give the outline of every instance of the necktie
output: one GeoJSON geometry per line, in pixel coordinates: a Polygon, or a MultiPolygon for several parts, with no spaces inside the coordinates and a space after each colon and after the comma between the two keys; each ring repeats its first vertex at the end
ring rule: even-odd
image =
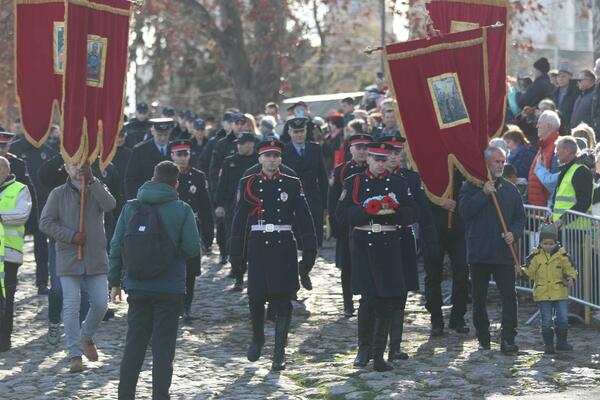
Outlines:
{"type": "Polygon", "coordinates": [[[303,157],[304,155],[304,148],[300,148],[299,151],[300,156],[303,157]]]}
{"type": "Polygon", "coordinates": [[[164,146],[161,147],[161,152],[164,158],[165,156],[166,158],[166,150],[164,146]]]}

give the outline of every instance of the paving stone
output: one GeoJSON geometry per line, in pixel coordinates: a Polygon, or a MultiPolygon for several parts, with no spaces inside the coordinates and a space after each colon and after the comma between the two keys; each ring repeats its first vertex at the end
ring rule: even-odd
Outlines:
{"type": "MultiPolygon", "coordinates": [[[[279,373],[270,372],[274,335],[273,323],[265,326],[266,342],[261,360],[250,364],[244,356],[251,336],[246,293],[230,292],[233,281],[226,277],[230,267],[218,264],[218,253],[203,258],[203,274],[198,280],[192,309],[196,319],[181,324],[177,345],[171,394],[173,399],[325,399],[447,399],[518,398],[549,400],[548,393],[557,393],[568,399],[600,399],[600,368],[599,329],[574,325],[570,328],[569,339],[575,348],[575,352],[544,356],[538,321],[530,325],[523,324],[536,310],[535,304],[521,301],[519,305],[519,335],[516,340],[521,350],[517,357],[504,356],[499,351],[499,298],[495,288],[490,288],[490,315],[493,346],[492,351],[479,351],[474,334],[460,335],[449,330],[442,338],[429,338],[429,315],[424,308],[424,296],[420,293],[410,293],[406,309],[405,332],[402,348],[412,358],[394,363],[395,370],[381,374],[373,371],[372,364],[361,370],[352,366],[356,351],[356,317],[344,318],[343,313],[339,270],[334,267],[334,242],[326,242],[312,274],[314,291],[300,290],[294,311],[287,352],[288,369],[279,373]]],[[[25,263],[19,270],[13,349],[0,355],[0,391],[2,400],[76,399],[97,400],[116,397],[119,369],[126,331],[127,302],[112,306],[116,309],[116,318],[101,324],[96,337],[101,361],[93,363],[85,361],[86,371],[81,374],[69,374],[64,333],[58,346],[47,344],[47,298],[36,293],[32,242],[27,238],[25,263]]],[[[151,349],[148,350],[138,385],[138,398],[151,398],[151,349]]],[[[442,286],[445,293],[450,293],[450,280],[446,278],[442,286]]],[[[451,307],[443,307],[447,319],[451,307]]],[[[471,326],[469,310],[467,321],[471,326]]]]}

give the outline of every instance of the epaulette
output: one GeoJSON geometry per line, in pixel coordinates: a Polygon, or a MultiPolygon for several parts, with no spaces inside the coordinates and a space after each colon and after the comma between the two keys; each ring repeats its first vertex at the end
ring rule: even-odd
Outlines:
{"type": "Polygon", "coordinates": [[[299,180],[299,178],[298,177],[294,177],[294,176],[282,173],[280,173],[280,176],[289,178],[295,180],[299,180]]]}

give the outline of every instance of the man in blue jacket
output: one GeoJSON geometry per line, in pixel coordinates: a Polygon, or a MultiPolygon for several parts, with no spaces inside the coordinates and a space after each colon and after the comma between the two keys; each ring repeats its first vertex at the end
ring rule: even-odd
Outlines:
{"type": "MultiPolygon", "coordinates": [[[[179,199],[177,190],[179,169],[172,161],[164,161],[155,166],[152,180],[144,183],[137,193],[137,200],[141,203],[157,207],[162,227],[177,248],[170,267],[154,278],[141,280],[129,277],[125,271],[123,283],[128,295],[128,328],[124,352],[120,370],[120,379],[118,391],[118,399],[134,399],[137,382],[149,341],[152,337],[153,369],[153,399],[168,399],[172,375],[179,316],[183,309],[183,302],[186,289],[186,260],[198,255],[200,251],[200,240],[193,212],[190,206],[179,199]]],[[[121,301],[121,272],[126,269],[122,260],[124,239],[127,228],[134,215],[134,204],[130,201],[123,208],[112,240],[109,261],[109,280],[111,287],[111,301],[116,302],[121,301]]]]}
{"type": "Polygon", "coordinates": [[[489,321],[486,306],[488,285],[492,274],[502,299],[501,352],[506,353],[516,353],[518,349],[514,342],[517,324],[517,309],[514,262],[508,247],[513,245],[523,233],[525,222],[524,208],[518,189],[510,182],[501,177],[506,159],[503,149],[491,147],[485,150],[484,155],[491,179],[483,185],[483,189],[467,181],[462,186],[459,197],[459,212],[464,221],[467,241],[467,260],[470,266],[472,283],[473,320],[480,349],[490,349],[489,321]],[[503,233],[496,209],[491,198],[494,192],[508,228],[508,234],[503,233]]]}

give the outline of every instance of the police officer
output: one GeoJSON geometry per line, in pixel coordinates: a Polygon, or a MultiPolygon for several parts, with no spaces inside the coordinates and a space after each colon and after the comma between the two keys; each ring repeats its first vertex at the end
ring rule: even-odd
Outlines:
{"type": "Polygon", "coordinates": [[[195,168],[200,168],[200,158],[202,153],[207,146],[208,140],[206,136],[206,124],[204,120],[198,117],[192,124],[191,136],[192,136],[190,141],[191,149],[190,164],[195,168]]]}
{"type": "MultiPolygon", "coordinates": [[[[49,189],[44,186],[38,179],[36,173],[30,177],[34,190],[31,194],[33,202],[32,214],[27,223],[27,230],[33,235],[34,243],[34,255],[36,263],[36,283],[39,294],[47,294],[48,278],[48,237],[38,229],[38,223],[39,215],[44,206],[49,195],[49,189]]],[[[56,154],[55,150],[45,143],[37,147],[27,141],[25,137],[21,137],[10,143],[10,152],[25,162],[28,171],[37,171],[44,162],[52,157],[56,154]]],[[[27,182],[21,182],[27,184],[27,182]]]]}
{"type": "MultiPolygon", "coordinates": [[[[215,215],[219,218],[225,218],[225,226],[230,228],[233,220],[233,215],[236,199],[236,194],[240,179],[244,176],[244,172],[258,162],[258,157],[255,151],[255,136],[249,132],[245,132],[236,141],[237,153],[233,155],[226,157],[222,165],[217,186],[215,215]]],[[[232,272],[234,273],[236,280],[233,291],[241,291],[243,287],[243,275],[245,272],[245,262],[241,265],[232,265],[232,272]]]]}
{"type": "Polygon", "coordinates": [[[241,180],[231,236],[231,257],[234,262],[241,262],[246,248],[248,263],[248,294],[253,336],[247,355],[249,361],[255,361],[259,359],[264,341],[264,305],[268,300],[277,314],[275,330],[275,343],[272,370],[278,371],[285,368],[285,349],[291,319],[292,307],[291,300],[299,288],[297,251],[295,237],[291,227],[292,221],[298,221],[298,235],[302,236],[304,244],[303,261],[307,266],[314,264],[317,248],[314,228],[300,179],[279,173],[283,143],[276,141],[260,142],[258,147],[259,161],[262,166],[261,172],[247,176],[241,180]]]}
{"type": "Polygon", "coordinates": [[[139,187],[153,176],[154,167],[159,163],[169,158],[168,150],[169,136],[174,126],[174,121],[170,118],[158,118],[150,120],[152,126],[151,130],[152,138],[136,145],[133,150],[125,174],[125,192],[127,200],[135,198],[139,187]]]}
{"type": "Polygon", "coordinates": [[[358,329],[359,349],[355,362],[355,366],[364,367],[368,362],[372,351],[374,359],[374,370],[379,371],[386,371],[393,368],[382,358],[386,347],[387,338],[394,313],[401,309],[406,300],[407,293],[402,264],[403,260],[401,236],[397,225],[408,226],[416,221],[417,209],[406,183],[402,178],[390,174],[387,170],[387,161],[392,147],[384,143],[369,143],[368,168],[364,173],[357,174],[346,180],[336,211],[336,218],[340,223],[349,225],[352,230],[350,234],[350,244],[353,293],[361,295],[358,317],[358,329]]]}
{"type": "MultiPolygon", "coordinates": [[[[217,187],[218,183],[218,175],[225,158],[236,153],[237,147],[235,141],[245,130],[246,117],[240,113],[235,113],[229,117],[232,122],[230,123],[231,131],[224,137],[217,141],[213,149],[209,169],[209,183],[215,183],[210,187],[217,187]]],[[[226,221],[219,216],[216,220],[221,221],[221,226],[217,225],[217,240],[219,245],[221,256],[221,264],[227,264],[228,247],[227,242],[228,237],[227,233],[231,227],[226,226],[226,221]]]]}
{"type": "MultiPolygon", "coordinates": [[[[296,172],[302,183],[311,213],[316,232],[318,246],[321,247],[323,239],[323,217],[327,199],[328,183],[327,175],[325,169],[323,155],[321,147],[317,144],[307,140],[307,118],[293,118],[287,122],[291,141],[285,145],[283,153],[283,162],[296,172]]],[[[300,265],[300,274],[302,286],[308,290],[312,290],[312,285],[309,275],[310,270],[303,265],[300,265]]],[[[299,247],[302,248],[302,242],[300,237],[299,247]]]]}
{"type": "Polygon", "coordinates": [[[134,148],[139,143],[145,140],[151,129],[152,124],[149,120],[149,109],[148,104],[144,102],[141,102],[136,105],[136,115],[125,126],[127,131],[126,146],[130,148],[134,148]]]}
{"type": "MultiPolygon", "coordinates": [[[[228,135],[232,128],[233,119],[237,110],[233,109],[229,109],[224,113],[221,126],[208,141],[205,147],[200,155],[198,163],[199,169],[207,175],[209,182],[209,187],[216,188],[218,183],[218,179],[215,181],[211,180],[209,172],[213,151],[218,141],[228,135]]],[[[227,264],[227,239],[225,229],[225,223],[224,218],[215,218],[216,230],[216,240],[221,254],[220,259],[221,264],[227,264]]],[[[215,198],[214,190],[211,194],[211,199],[214,204],[215,198]]]]}
{"type": "Polygon", "coordinates": [[[124,186],[126,169],[133,150],[125,146],[126,133],[126,129],[121,129],[117,138],[117,148],[112,163],[119,178],[119,183],[118,194],[120,198],[115,197],[117,200],[117,205],[114,211],[114,215],[119,216],[125,200],[125,188],[124,186]],[[118,201],[122,198],[122,202],[118,201]]]}
{"type": "MultiPolygon", "coordinates": [[[[189,141],[183,140],[177,140],[170,143],[169,148],[169,152],[172,160],[178,167],[180,172],[178,180],[179,184],[177,190],[179,194],[179,198],[190,205],[195,215],[198,228],[204,243],[212,243],[214,232],[214,226],[211,203],[209,198],[208,183],[204,173],[192,167],[190,163],[191,145],[189,141]]],[[[186,294],[184,298],[184,306],[183,315],[186,320],[192,319],[191,309],[191,305],[193,298],[196,278],[200,273],[201,255],[195,257],[187,260],[186,283],[186,294]]]]}
{"type": "MultiPolygon", "coordinates": [[[[400,177],[406,182],[418,208],[418,220],[420,232],[424,240],[426,253],[436,247],[437,237],[433,223],[433,219],[428,199],[422,187],[420,175],[402,165],[401,161],[404,156],[404,145],[405,139],[396,134],[395,136],[383,136],[378,142],[388,143],[392,148],[388,159],[387,168],[390,173],[400,177]]],[[[411,226],[400,226],[399,231],[401,236],[403,259],[403,269],[406,287],[407,291],[419,291],[419,285],[416,244],[413,230],[411,226]]],[[[400,351],[400,344],[402,340],[405,303],[401,307],[394,315],[390,331],[390,345],[388,361],[392,362],[396,359],[407,360],[409,355],[404,352],[400,351]]]]}
{"type": "MultiPolygon", "coordinates": [[[[288,113],[295,118],[307,118],[306,126],[307,132],[307,141],[313,141],[316,136],[321,136],[314,131],[321,129],[315,125],[310,116],[308,106],[304,101],[300,101],[293,104],[287,108],[288,113]]],[[[288,124],[289,120],[285,124],[280,138],[282,142],[287,143],[291,141],[290,130],[292,127],[288,124]]]]}
{"type": "Polygon", "coordinates": [[[348,140],[352,159],[337,166],[333,172],[333,184],[329,190],[328,199],[328,209],[329,219],[332,230],[332,234],[336,239],[336,267],[341,270],[342,291],[343,295],[344,315],[349,318],[354,315],[354,308],[352,296],[349,238],[349,226],[338,223],[335,217],[335,211],[346,179],[358,173],[364,172],[366,168],[367,152],[367,146],[372,140],[371,136],[366,134],[359,134],[351,136],[348,140]]]}

